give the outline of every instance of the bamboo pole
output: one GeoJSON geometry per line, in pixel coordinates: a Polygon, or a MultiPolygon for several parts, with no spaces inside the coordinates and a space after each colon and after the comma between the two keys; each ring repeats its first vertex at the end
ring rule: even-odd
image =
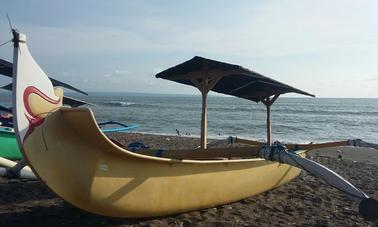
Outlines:
{"type": "MultiPolygon", "coordinates": [[[[2,157],[0,157],[0,167],[11,168],[17,165],[17,162],[12,161],[4,158],[2,157]]],[[[26,166],[24,167],[23,168],[23,169],[29,171],[33,171],[29,168],[31,167],[26,166]]]]}
{"type": "Polygon", "coordinates": [[[32,171],[27,170],[23,169],[18,172],[17,175],[9,175],[8,169],[6,168],[0,167],[0,176],[2,177],[19,178],[29,179],[36,180],[38,179],[32,171]]]}
{"type": "Polygon", "coordinates": [[[17,163],[13,161],[6,159],[2,157],[0,157],[0,167],[3,167],[10,168],[16,165],[17,163]]]}

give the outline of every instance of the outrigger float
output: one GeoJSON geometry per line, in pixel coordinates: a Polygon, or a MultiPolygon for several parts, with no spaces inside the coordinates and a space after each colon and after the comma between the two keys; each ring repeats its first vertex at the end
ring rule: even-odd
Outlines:
{"type": "Polygon", "coordinates": [[[202,93],[201,147],[199,149],[162,151],[146,150],[132,152],[117,146],[101,132],[92,112],[89,108],[68,108],[62,106],[63,91],[60,87],[54,88],[45,74],[29,53],[26,42],[26,36],[13,30],[14,39],[13,100],[16,133],[23,155],[35,174],[54,192],[66,201],[77,207],[97,214],[116,217],[146,217],[168,215],[206,208],[237,201],[277,187],[292,180],[299,175],[301,168],[321,177],[333,186],[360,202],[360,212],[367,218],[376,218],[374,209],[378,207],[377,202],[335,173],[323,166],[305,158],[305,150],[288,151],[283,145],[276,143],[272,145],[270,111],[270,107],[281,94],[292,92],[313,96],[308,93],[271,79],[241,67],[204,58],[196,57],[179,65],[157,74],[158,78],[167,79],[197,87],[202,93]],[[207,148],[207,121],[206,102],[207,94],[210,90],[264,103],[267,108],[267,144],[235,148],[207,148]]]}

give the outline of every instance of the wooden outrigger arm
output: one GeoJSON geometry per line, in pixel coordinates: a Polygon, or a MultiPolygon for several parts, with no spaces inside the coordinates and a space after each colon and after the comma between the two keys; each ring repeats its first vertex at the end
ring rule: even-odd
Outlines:
{"type": "MultiPolygon", "coordinates": [[[[345,146],[364,147],[378,149],[378,144],[370,143],[364,141],[360,139],[352,139],[350,140],[345,140],[333,142],[318,143],[300,144],[284,144],[287,149],[290,150],[308,150],[306,151],[317,149],[333,147],[345,146]]],[[[235,137],[229,137],[228,139],[229,143],[236,143],[254,146],[261,146],[267,144],[264,142],[262,142],[254,140],[243,139],[235,137]]]]}
{"type": "Polygon", "coordinates": [[[273,146],[265,145],[260,151],[260,156],[268,160],[274,161],[291,165],[302,169],[323,180],[331,186],[341,191],[348,196],[359,203],[359,211],[361,215],[370,220],[374,220],[378,219],[378,201],[370,197],[361,190],[356,187],[348,181],[335,172],[328,168],[316,162],[303,157],[298,156],[294,153],[288,151],[286,147],[279,143],[275,142],[273,146]]]}
{"type": "Polygon", "coordinates": [[[311,150],[323,148],[334,147],[342,146],[346,146],[348,145],[348,141],[339,141],[337,142],[330,142],[315,144],[309,143],[311,144],[285,144],[286,147],[290,150],[297,150],[302,149],[311,150]]]}
{"type": "MultiPolygon", "coordinates": [[[[350,145],[348,140],[346,140],[344,141],[330,142],[314,144],[313,143],[305,144],[284,144],[287,148],[289,150],[310,150],[323,148],[332,147],[342,146],[346,146],[350,145]]],[[[260,146],[265,144],[267,143],[253,140],[243,139],[235,137],[231,140],[235,143],[250,145],[255,146],[260,146]]]]}

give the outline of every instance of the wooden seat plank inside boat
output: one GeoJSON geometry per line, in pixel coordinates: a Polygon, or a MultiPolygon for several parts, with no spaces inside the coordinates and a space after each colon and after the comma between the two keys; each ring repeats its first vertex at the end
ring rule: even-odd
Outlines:
{"type": "Polygon", "coordinates": [[[202,160],[215,159],[232,159],[241,158],[239,159],[248,158],[256,158],[259,151],[260,147],[236,147],[232,148],[215,148],[199,149],[195,150],[191,149],[184,150],[157,150],[145,149],[136,151],[136,153],[145,155],[163,157],[163,158],[182,159],[195,159],[199,160],[204,159],[202,160]]]}

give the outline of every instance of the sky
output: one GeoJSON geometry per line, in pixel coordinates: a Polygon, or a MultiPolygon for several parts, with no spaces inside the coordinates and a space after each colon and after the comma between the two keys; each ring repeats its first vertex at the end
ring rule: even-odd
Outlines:
{"type": "MultiPolygon", "coordinates": [[[[10,40],[11,36],[6,14],[11,18],[12,25],[27,36],[29,49],[34,58],[47,74],[86,91],[136,92],[178,94],[200,94],[195,88],[155,78],[155,74],[190,59],[196,55],[239,65],[321,97],[378,98],[378,12],[378,1],[322,0],[317,1],[297,0],[269,1],[237,0],[233,1],[219,0],[205,1],[201,0],[181,1],[156,0],[134,1],[115,0],[111,1],[87,0],[77,1],[71,0],[59,1],[55,0],[33,1],[3,1],[0,10],[0,43],[10,40]]],[[[8,44],[0,47],[0,57],[12,62],[12,45],[8,44]]],[[[0,85],[5,85],[9,80],[1,78],[0,85]]]]}

